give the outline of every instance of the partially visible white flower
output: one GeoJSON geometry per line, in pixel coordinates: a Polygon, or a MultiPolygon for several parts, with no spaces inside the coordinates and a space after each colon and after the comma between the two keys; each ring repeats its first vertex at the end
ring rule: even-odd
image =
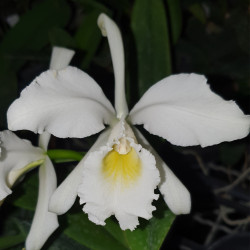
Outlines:
{"type": "Polygon", "coordinates": [[[40,165],[39,170],[39,191],[38,200],[31,228],[26,241],[26,250],[39,250],[53,232],[58,226],[57,214],[48,211],[49,198],[55,190],[57,186],[54,168],[50,160],[46,155],[48,140],[46,144],[41,145],[41,142],[45,137],[49,138],[46,132],[40,135],[40,147],[33,147],[29,141],[21,139],[9,130],[1,132],[3,152],[0,161],[0,200],[2,201],[12,192],[11,188],[21,176],[31,170],[31,169],[40,165]]]}
{"type": "Polygon", "coordinates": [[[2,142],[1,147],[2,145],[2,154],[0,160],[0,200],[5,199],[8,195],[12,193],[11,188],[19,177],[28,170],[43,163],[45,158],[44,151],[40,148],[32,146],[30,142],[26,140],[22,140],[10,131],[6,130],[1,132],[0,133],[2,142]]]}
{"type": "Polygon", "coordinates": [[[13,15],[9,15],[6,19],[7,24],[8,23],[10,27],[13,27],[19,22],[20,18],[18,14],[11,14],[13,15]]]}
{"type": "MultiPolygon", "coordinates": [[[[50,133],[46,132],[42,133],[39,137],[39,147],[33,147],[29,141],[18,138],[13,132],[5,130],[7,131],[0,132],[0,137],[2,142],[1,146],[3,150],[0,160],[0,201],[2,200],[11,193],[11,188],[19,177],[34,167],[39,166],[39,190],[38,199],[34,216],[30,231],[26,240],[26,250],[39,250],[58,226],[57,214],[48,211],[48,206],[50,197],[57,187],[57,183],[55,171],[51,161],[46,154],[47,149],[50,137],[50,133]]],[[[73,51],[64,48],[54,47],[53,50],[51,59],[50,68],[57,70],[66,67],[69,63],[74,53],[73,51]]]]}
{"type": "Polygon", "coordinates": [[[99,132],[104,129],[107,123],[110,127],[103,132],[84,158],[53,194],[49,205],[50,211],[60,214],[65,213],[73,204],[78,193],[84,212],[88,213],[89,219],[97,224],[104,225],[105,219],[114,214],[118,220],[121,228],[133,230],[138,224],[138,217],[151,218],[153,209],[152,201],[158,197],[154,192],[157,185],[169,207],[176,214],[190,213],[191,201],[189,192],[153,149],[139,131],[129,125],[144,124],[144,128],[151,133],[162,137],[174,144],[184,146],[199,145],[203,147],[219,143],[223,141],[231,141],[245,137],[249,132],[250,119],[239,108],[233,101],[226,101],[211,91],[204,76],[193,74],[181,74],[168,77],[153,85],[143,96],[129,113],[125,97],[124,74],[124,56],[122,40],[119,30],[115,23],[102,13],[97,20],[103,34],[108,37],[114,69],[115,79],[115,110],[95,81],[85,73],[76,68],[68,67],[55,73],[53,70],[46,71],[39,76],[21,93],[21,97],[13,103],[8,112],[8,118],[9,128],[13,130],[26,129],[40,133],[47,131],[59,137],[85,137],[99,132]]]}
{"type": "Polygon", "coordinates": [[[39,147],[43,150],[44,158],[44,162],[40,165],[39,170],[39,183],[38,200],[36,206],[35,212],[29,233],[26,240],[25,244],[26,250],[37,250],[41,249],[44,244],[50,236],[56,229],[59,225],[57,216],[55,213],[48,211],[49,201],[51,196],[57,187],[57,179],[53,164],[52,163],[48,156],[45,155],[48,145],[50,137],[50,133],[45,132],[39,136],[39,147]]]}

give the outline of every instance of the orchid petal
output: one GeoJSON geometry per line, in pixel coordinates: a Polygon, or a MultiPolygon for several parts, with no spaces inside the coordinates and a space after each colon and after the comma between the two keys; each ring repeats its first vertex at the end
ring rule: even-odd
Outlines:
{"type": "Polygon", "coordinates": [[[231,141],[245,137],[249,133],[250,121],[250,117],[245,115],[233,101],[226,101],[211,91],[205,77],[197,74],[180,74],[168,77],[153,85],[143,96],[130,112],[130,118],[133,124],[144,124],[144,128],[153,134],[163,137],[173,144],[183,146],[200,145],[203,147],[219,143],[223,141],[231,141]]]}
{"type": "Polygon", "coordinates": [[[151,204],[153,200],[159,197],[153,192],[159,182],[159,173],[155,166],[155,158],[147,150],[143,149],[140,145],[136,144],[132,138],[125,137],[117,138],[121,142],[127,139],[130,144],[131,150],[126,154],[119,154],[115,150],[116,144],[112,145],[107,142],[107,145],[89,154],[84,163],[82,183],[79,187],[78,192],[81,204],[86,203],[83,208],[83,211],[88,214],[90,220],[99,225],[105,225],[105,220],[113,214],[116,216],[122,230],[130,229],[134,230],[139,223],[138,216],[149,220],[152,216],[152,212],[156,208],[151,204]],[[113,161],[113,153],[115,155],[113,161]]]}
{"type": "Polygon", "coordinates": [[[39,169],[39,191],[38,200],[31,228],[26,241],[26,250],[37,250],[41,249],[43,245],[49,237],[55,230],[59,226],[58,222],[57,215],[48,211],[48,205],[50,197],[56,188],[56,174],[52,163],[48,157],[46,157],[45,163],[41,165],[39,169]]]}
{"type": "Polygon", "coordinates": [[[161,158],[150,144],[140,132],[138,129],[134,129],[137,137],[142,146],[149,149],[155,157],[156,161],[157,168],[159,169],[160,173],[161,180],[158,186],[161,193],[166,203],[172,212],[176,214],[186,214],[190,213],[191,207],[191,199],[189,191],[186,188],[181,182],[174,174],[169,168],[166,164],[161,158]]]}
{"type": "Polygon", "coordinates": [[[75,53],[73,50],[68,49],[61,47],[53,47],[50,63],[50,67],[48,68],[56,70],[60,70],[67,67],[69,64],[71,60],[75,53]]]}
{"type": "Polygon", "coordinates": [[[114,69],[115,81],[115,107],[118,118],[125,117],[128,113],[128,109],[126,100],[125,89],[125,80],[124,51],[122,39],[119,29],[114,21],[110,19],[107,15],[101,14],[98,19],[98,25],[102,32],[103,36],[107,36],[110,48],[113,65],[114,69]]]}
{"type": "Polygon", "coordinates": [[[79,163],[75,168],[59,186],[55,191],[52,196],[50,200],[49,209],[49,211],[56,213],[59,215],[66,213],[71,207],[74,203],[77,196],[77,190],[82,180],[82,172],[83,166],[87,156],[94,150],[104,145],[106,145],[105,144],[110,133],[110,130],[109,130],[102,132],[102,133],[86,155],[79,163]]]}
{"type": "Polygon", "coordinates": [[[4,199],[8,195],[11,193],[10,187],[13,185],[16,180],[20,175],[18,174],[21,169],[32,162],[43,160],[45,156],[44,157],[43,151],[39,148],[32,146],[29,141],[18,138],[15,134],[10,131],[6,130],[0,133],[2,144],[2,155],[0,159],[0,200],[4,199]],[[16,174],[10,175],[15,171],[16,174]]]}
{"type": "MultiPolygon", "coordinates": [[[[60,70],[67,67],[75,53],[73,50],[71,50],[61,47],[53,47],[50,63],[50,69],[55,70],[60,70]]],[[[40,147],[45,151],[47,151],[48,146],[51,135],[46,131],[40,135],[39,138],[39,147],[40,147]]]]}
{"type": "Polygon", "coordinates": [[[26,129],[42,134],[45,130],[54,135],[61,138],[70,137],[85,137],[97,133],[105,128],[104,124],[110,124],[114,116],[114,110],[111,104],[105,96],[101,89],[92,78],[80,70],[70,66],[61,70],[49,70],[43,73],[39,76],[25,89],[21,92],[21,97],[14,102],[10,107],[7,114],[9,127],[12,130],[26,129]]]}
{"type": "Polygon", "coordinates": [[[158,164],[161,177],[161,181],[159,185],[159,189],[166,203],[172,212],[176,214],[177,215],[182,214],[186,214],[190,213],[191,207],[191,199],[189,191],[186,188],[181,182],[169,168],[161,159],[157,159],[158,164]]]}

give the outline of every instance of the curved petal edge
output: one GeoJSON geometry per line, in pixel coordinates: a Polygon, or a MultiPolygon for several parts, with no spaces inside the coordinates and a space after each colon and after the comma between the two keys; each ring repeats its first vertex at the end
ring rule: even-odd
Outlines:
{"type": "Polygon", "coordinates": [[[142,97],[130,112],[130,119],[133,124],[143,124],[145,129],[151,133],[162,137],[175,145],[185,146],[200,145],[204,147],[220,143],[224,141],[230,141],[243,138],[248,135],[250,126],[250,116],[244,114],[234,101],[226,101],[216,94],[211,91],[206,79],[204,76],[195,74],[180,74],[178,75],[173,75],[162,80],[151,87],[142,97]]]}
{"type": "Polygon", "coordinates": [[[158,186],[161,193],[165,201],[169,208],[173,213],[177,215],[182,214],[186,214],[190,213],[191,209],[191,197],[189,192],[185,186],[181,182],[169,168],[145,138],[138,129],[135,129],[135,133],[140,142],[144,147],[149,149],[153,154],[155,156],[157,168],[159,169],[160,175],[161,180],[158,186]]]}
{"type": "Polygon", "coordinates": [[[20,98],[13,102],[7,113],[8,125],[11,130],[16,130],[27,129],[40,134],[46,131],[58,137],[64,138],[69,137],[73,137],[82,138],[97,133],[105,128],[104,124],[110,124],[114,118],[115,114],[114,109],[99,86],[92,78],[82,71],[76,68],[69,66],[61,70],[50,70],[46,71],[39,76],[27,87],[22,92],[20,98]]]}

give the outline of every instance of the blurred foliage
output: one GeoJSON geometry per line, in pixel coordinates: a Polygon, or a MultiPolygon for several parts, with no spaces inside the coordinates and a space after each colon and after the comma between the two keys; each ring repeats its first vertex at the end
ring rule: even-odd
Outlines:
{"type": "Polygon", "coordinates": [[[52,29],[56,27],[63,27],[68,23],[70,15],[70,8],[64,0],[53,0],[55,1],[46,0],[33,6],[33,8],[22,15],[18,23],[14,27],[7,29],[1,40],[0,47],[0,65],[2,66],[0,69],[0,80],[1,84],[0,101],[1,99],[0,108],[0,115],[1,126],[3,126],[3,122],[5,122],[5,117],[6,111],[11,102],[17,97],[17,83],[16,79],[18,76],[18,72],[23,65],[30,59],[36,60],[34,56],[34,52],[41,51],[41,49],[49,43],[49,35],[52,29]]]}
{"type": "MultiPolygon", "coordinates": [[[[249,72],[250,65],[249,54],[250,35],[249,24],[249,2],[245,0],[220,0],[216,1],[208,0],[120,0],[0,0],[0,129],[6,129],[6,112],[9,105],[19,94],[22,88],[28,85],[31,79],[48,67],[49,60],[52,46],[64,46],[76,50],[76,55],[73,60],[72,64],[87,71],[95,78],[103,78],[101,85],[108,96],[113,96],[113,88],[110,88],[112,79],[112,64],[106,40],[102,38],[96,24],[97,16],[102,12],[107,13],[118,23],[125,41],[125,50],[127,70],[126,74],[129,85],[128,89],[134,92],[129,99],[133,104],[152,84],[171,73],[194,72],[206,75],[213,89],[227,99],[235,99],[245,112],[249,112],[249,97],[250,93],[249,72]],[[20,20],[15,24],[8,23],[9,17],[17,14],[20,20]]],[[[86,215],[79,211],[79,205],[77,211],[73,210],[61,219],[61,229],[54,234],[43,249],[121,249],[159,249],[175,217],[161,200],[156,204],[158,210],[153,213],[154,217],[149,222],[141,221],[141,225],[133,232],[121,231],[116,222],[112,218],[108,220],[105,227],[96,226],[88,220],[86,215]]],[[[8,198],[1,211],[8,216],[1,218],[1,231],[0,250],[12,245],[12,249],[21,249],[30,225],[37,197],[37,172],[33,171],[22,184],[20,190],[15,190],[13,198],[8,198]]],[[[220,162],[230,165],[237,164],[244,154],[246,146],[246,142],[241,142],[232,145],[224,144],[220,147],[220,162]]]]}
{"type": "Polygon", "coordinates": [[[134,5],[131,20],[131,24],[133,32],[135,39],[137,52],[138,72],[138,82],[139,94],[142,95],[150,86],[163,78],[171,73],[170,44],[167,19],[165,9],[162,1],[146,0],[137,0],[134,5]]]}

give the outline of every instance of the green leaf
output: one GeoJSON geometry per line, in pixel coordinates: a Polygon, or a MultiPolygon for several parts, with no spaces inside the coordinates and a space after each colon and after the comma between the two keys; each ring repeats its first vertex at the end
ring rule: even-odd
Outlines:
{"type": "Polygon", "coordinates": [[[14,246],[24,242],[26,238],[26,235],[25,235],[21,233],[20,234],[12,236],[8,236],[2,237],[0,239],[0,250],[7,249],[14,246]]]}
{"type": "Polygon", "coordinates": [[[124,246],[114,237],[102,226],[98,226],[93,223],[89,220],[87,215],[82,212],[81,213],[73,214],[69,214],[67,215],[68,219],[68,228],[65,229],[64,233],[69,237],[81,244],[95,250],[115,250],[120,249],[118,250],[128,249],[124,246]]]}
{"type": "Polygon", "coordinates": [[[24,180],[19,186],[18,190],[16,189],[14,189],[16,199],[15,199],[13,203],[15,206],[23,208],[29,210],[34,211],[36,206],[38,193],[38,177],[37,173],[31,173],[33,174],[29,174],[24,177],[25,178],[24,180]]]}
{"type": "Polygon", "coordinates": [[[81,25],[78,29],[75,36],[75,40],[77,47],[84,51],[85,55],[83,60],[80,66],[84,69],[88,66],[98,47],[100,43],[101,39],[101,33],[97,25],[97,19],[101,11],[97,11],[95,10],[85,15],[81,25]]]}
{"type": "Polygon", "coordinates": [[[131,250],[159,250],[175,218],[175,216],[171,211],[167,209],[166,205],[163,200],[160,200],[160,204],[156,204],[157,210],[153,214],[153,218],[148,221],[143,223],[136,229],[132,232],[128,230],[125,231],[127,240],[131,250]]]}
{"type": "Polygon", "coordinates": [[[49,250],[68,250],[72,249],[77,250],[89,250],[89,248],[85,247],[82,245],[71,239],[64,234],[61,234],[60,236],[53,240],[53,241],[49,247],[47,248],[46,249],[46,244],[44,249],[49,250]]]}
{"type": "Polygon", "coordinates": [[[171,73],[171,66],[170,45],[168,27],[166,15],[164,6],[161,0],[136,0],[133,10],[131,23],[133,32],[135,39],[137,52],[139,93],[141,95],[153,84],[165,77],[171,73]]]}
{"type": "Polygon", "coordinates": [[[52,46],[57,46],[70,48],[74,48],[76,46],[73,37],[67,32],[61,28],[57,27],[53,27],[55,28],[50,29],[49,34],[50,41],[52,46]]]}
{"type": "Polygon", "coordinates": [[[121,229],[117,221],[113,220],[113,218],[110,218],[105,221],[106,223],[105,227],[104,227],[114,238],[120,242],[126,247],[129,249],[129,246],[126,238],[125,231],[121,230],[121,229]]]}
{"type": "Polygon", "coordinates": [[[165,202],[162,199],[156,202],[157,211],[153,213],[153,218],[148,221],[141,219],[138,228],[133,231],[127,230],[125,231],[121,230],[119,224],[111,218],[107,219],[104,227],[96,225],[89,220],[86,214],[82,213],[70,215],[67,215],[69,227],[64,232],[67,236],[84,245],[92,249],[100,250],[111,249],[151,250],[159,250],[170,228],[175,216],[171,211],[167,209],[165,202]]]}
{"type": "Polygon", "coordinates": [[[1,209],[0,219],[1,221],[1,230],[0,245],[0,249],[8,249],[11,247],[12,250],[16,249],[18,250],[22,249],[22,248],[24,244],[23,244],[27,236],[28,231],[30,227],[30,223],[32,219],[33,215],[33,212],[23,209],[14,207],[11,203],[7,202],[10,200],[6,200],[2,206],[1,209]]]}
{"type": "Polygon", "coordinates": [[[202,23],[205,24],[206,22],[206,14],[202,6],[203,5],[196,3],[198,4],[194,4],[189,7],[189,10],[193,15],[194,16],[202,23]]]}
{"type": "Polygon", "coordinates": [[[182,14],[181,10],[180,1],[178,0],[167,0],[168,13],[169,13],[170,20],[170,24],[171,36],[173,44],[175,44],[178,40],[180,36],[182,29],[182,14]]]}

